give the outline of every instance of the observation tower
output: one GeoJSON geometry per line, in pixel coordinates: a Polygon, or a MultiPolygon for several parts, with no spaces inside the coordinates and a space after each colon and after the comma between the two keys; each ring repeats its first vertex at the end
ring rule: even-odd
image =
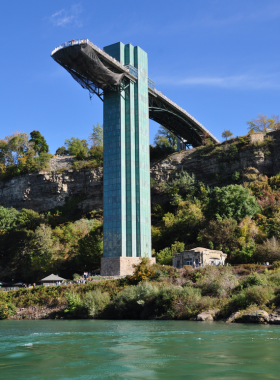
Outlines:
{"type": "Polygon", "coordinates": [[[96,95],[103,101],[103,124],[104,172],[103,183],[104,187],[103,200],[103,256],[101,264],[101,275],[123,275],[132,273],[134,264],[138,263],[141,257],[146,257],[153,261],[151,257],[151,221],[150,196],[149,128],[149,118],[161,124],[177,136],[179,148],[183,148],[187,145],[198,146],[202,144],[203,135],[207,135],[213,142],[219,142],[207,129],[188,113],[157,90],[154,83],[148,76],[148,55],[140,47],[129,44],[125,45],[120,42],[107,46],[102,50],[85,38],[81,40],[72,40],[61,45],[52,51],[51,55],[53,59],[68,71],[71,75],[83,88],[96,95]]]}

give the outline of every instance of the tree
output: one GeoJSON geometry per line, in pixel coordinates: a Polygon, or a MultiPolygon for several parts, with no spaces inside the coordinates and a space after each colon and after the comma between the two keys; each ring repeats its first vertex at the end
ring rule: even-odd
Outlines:
{"type": "Polygon", "coordinates": [[[175,243],[170,246],[172,247],[169,247],[165,248],[157,253],[156,254],[156,262],[162,265],[172,265],[172,259],[175,254],[184,251],[185,247],[185,244],[181,242],[175,241],[175,243]]]}
{"type": "Polygon", "coordinates": [[[100,268],[101,263],[101,259],[103,252],[103,244],[102,233],[101,228],[95,228],[86,235],[81,239],[79,241],[79,246],[78,250],[79,254],[79,259],[82,265],[87,265],[87,268],[91,269],[91,270],[100,268]]]}
{"type": "Polygon", "coordinates": [[[216,220],[211,220],[206,228],[199,232],[197,240],[202,243],[202,245],[208,248],[221,250],[232,251],[238,249],[239,245],[237,239],[238,241],[238,229],[236,220],[229,218],[230,219],[216,220]]]}
{"type": "Polygon", "coordinates": [[[35,272],[44,273],[51,268],[54,260],[54,253],[58,248],[55,241],[52,237],[52,228],[44,224],[40,224],[35,230],[31,245],[31,267],[35,272]]]}
{"type": "Polygon", "coordinates": [[[70,155],[75,156],[79,159],[83,159],[87,157],[88,153],[88,145],[86,140],[85,139],[81,140],[78,138],[71,137],[70,141],[69,139],[67,139],[65,140],[65,144],[68,150],[70,155]]]}
{"type": "Polygon", "coordinates": [[[226,140],[233,135],[230,130],[224,130],[224,132],[222,134],[222,138],[226,139],[226,140]]]}
{"type": "Polygon", "coordinates": [[[100,125],[98,122],[97,125],[93,125],[93,131],[90,135],[89,138],[92,142],[93,146],[99,146],[103,147],[103,125],[100,125]]]}
{"type": "Polygon", "coordinates": [[[5,208],[2,206],[0,206],[0,233],[1,235],[1,231],[6,232],[12,229],[16,226],[17,219],[19,212],[14,208],[13,207],[9,208],[5,208]]]}
{"type": "Polygon", "coordinates": [[[174,150],[176,149],[177,145],[177,139],[176,135],[165,128],[166,127],[160,126],[154,138],[154,143],[158,146],[170,147],[174,150]]]}
{"type": "Polygon", "coordinates": [[[252,195],[249,189],[245,189],[242,185],[229,185],[221,188],[215,187],[211,193],[207,211],[208,215],[212,220],[214,215],[218,219],[233,218],[239,222],[246,216],[253,217],[256,213],[260,211],[256,198],[252,195]]]}
{"type": "Polygon", "coordinates": [[[268,116],[260,113],[257,119],[252,119],[252,121],[247,121],[246,123],[248,126],[249,131],[256,132],[266,132],[270,130],[275,130],[279,128],[279,117],[278,115],[274,115],[273,114],[271,118],[266,117],[268,116]]]}
{"type": "Polygon", "coordinates": [[[60,147],[56,150],[55,155],[63,156],[67,156],[69,155],[69,151],[67,150],[65,146],[62,146],[60,147]]]}
{"type": "Polygon", "coordinates": [[[49,149],[49,147],[45,139],[41,134],[39,131],[35,131],[35,130],[30,133],[31,138],[28,142],[33,143],[33,148],[38,155],[41,153],[48,153],[49,149]]]}
{"type": "Polygon", "coordinates": [[[18,165],[18,159],[24,156],[28,151],[32,151],[32,144],[29,142],[27,133],[14,132],[13,134],[5,137],[5,140],[1,140],[0,145],[0,154],[1,160],[6,166],[13,165],[18,165]]]}

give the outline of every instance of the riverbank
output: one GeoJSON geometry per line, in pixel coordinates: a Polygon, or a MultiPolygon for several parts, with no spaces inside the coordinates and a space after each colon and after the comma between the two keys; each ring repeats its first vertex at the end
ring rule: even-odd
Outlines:
{"type": "Polygon", "coordinates": [[[188,265],[181,269],[157,264],[149,267],[144,259],[135,269],[134,275],[119,279],[111,280],[103,279],[85,284],[77,284],[65,286],[47,287],[42,286],[31,289],[21,289],[16,291],[0,292],[0,319],[7,319],[142,319],[157,320],[168,319],[201,321],[223,320],[229,322],[263,323],[280,324],[280,269],[277,262],[272,266],[268,268],[262,265],[244,265],[232,267],[221,267],[209,266],[205,268],[194,269],[188,265]]]}

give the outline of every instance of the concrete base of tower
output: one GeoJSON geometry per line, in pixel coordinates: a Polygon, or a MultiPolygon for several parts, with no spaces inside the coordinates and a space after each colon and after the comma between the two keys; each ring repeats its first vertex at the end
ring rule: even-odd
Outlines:
{"type": "MultiPolygon", "coordinates": [[[[104,258],[104,256],[101,260],[101,276],[121,276],[132,275],[134,271],[134,265],[138,265],[142,259],[141,257],[108,257],[104,258]]],[[[157,263],[155,258],[148,258],[150,265],[157,263]]]]}

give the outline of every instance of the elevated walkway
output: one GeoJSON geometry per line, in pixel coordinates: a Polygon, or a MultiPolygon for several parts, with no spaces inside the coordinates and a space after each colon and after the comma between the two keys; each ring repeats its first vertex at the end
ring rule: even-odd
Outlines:
{"type": "MultiPolygon", "coordinates": [[[[137,82],[138,74],[138,69],[131,65],[123,65],[117,60],[98,47],[87,39],[80,40],[72,40],[61,45],[54,49],[51,54],[52,58],[65,68],[82,87],[88,89],[90,93],[95,94],[102,100],[104,91],[107,87],[118,92],[126,89],[125,83],[127,81],[137,82]]],[[[150,79],[148,79],[149,103],[149,118],[157,122],[172,132],[182,141],[189,145],[196,147],[202,145],[202,141],[206,137],[210,138],[214,143],[219,143],[218,139],[190,114],[155,88],[155,83],[150,79]]]]}

